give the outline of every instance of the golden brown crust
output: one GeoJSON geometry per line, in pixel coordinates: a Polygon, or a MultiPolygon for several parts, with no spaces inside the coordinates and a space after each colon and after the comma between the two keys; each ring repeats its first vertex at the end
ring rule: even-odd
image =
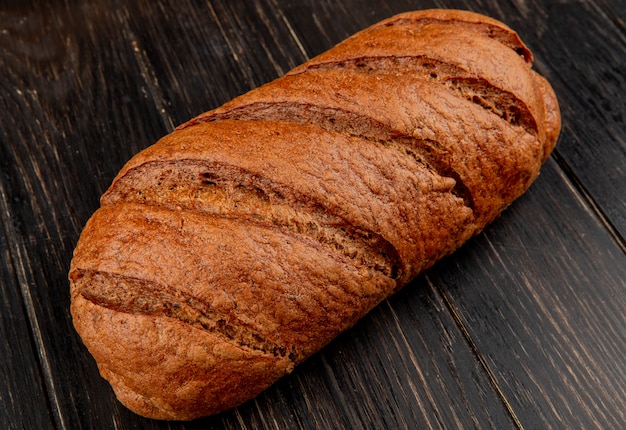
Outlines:
{"type": "Polygon", "coordinates": [[[526,46],[515,31],[503,23],[487,16],[469,11],[449,9],[430,9],[432,10],[413,11],[400,14],[382,21],[370,27],[372,29],[383,26],[395,25],[399,23],[411,23],[415,25],[424,25],[430,23],[446,24],[457,29],[472,33],[477,33],[483,36],[491,38],[498,41],[513,50],[524,58],[528,62],[532,62],[533,58],[532,53],[526,46]]]}
{"type": "Polygon", "coordinates": [[[382,26],[362,32],[359,37],[350,38],[328,51],[312,59],[287,74],[301,73],[307,70],[325,68],[359,68],[364,70],[381,68],[382,73],[412,75],[417,73],[439,84],[443,84],[471,98],[483,97],[483,104],[491,103],[485,94],[514,100],[520,119],[524,119],[528,128],[543,137],[543,101],[529,64],[513,50],[504,48],[502,44],[490,37],[480,37],[470,32],[463,32],[453,26],[436,22],[424,26],[417,32],[410,26],[404,25],[382,26]],[[502,65],[506,65],[504,74],[502,65]]]}
{"type": "Polygon", "coordinates": [[[172,318],[115,311],[104,306],[99,306],[77,294],[72,300],[72,311],[75,326],[97,362],[101,373],[112,385],[120,401],[137,413],[151,418],[185,420],[220,412],[242,402],[259,393],[280,377],[291,371],[293,365],[289,359],[246,349],[172,318]]]}
{"type": "Polygon", "coordinates": [[[493,19],[469,12],[432,10],[398,15],[362,31],[282,77],[195,118],[131,159],[119,173],[82,233],[69,271],[74,325],[121,401],[130,408],[147,417],[185,420],[220,412],[254,397],[422,271],[480,231],[530,186],[555,144],[561,128],[557,99],[548,82],[531,69],[532,56],[513,30],[493,19]]]}
{"type": "Polygon", "coordinates": [[[227,173],[219,173],[217,168],[210,166],[229,166],[245,173],[245,178],[252,178],[267,189],[266,194],[277,193],[293,205],[297,202],[307,205],[304,210],[321,207],[347,224],[368,234],[377,234],[389,242],[399,256],[399,280],[403,285],[422,269],[422,262],[434,258],[429,253],[436,249],[445,248],[446,238],[453,238],[447,233],[456,226],[472,228],[464,222],[469,221],[470,211],[459,198],[449,192],[454,182],[445,179],[398,151],[390,150],[379,143],[328,132],[314,125],[286,122],[266,121],[261,128],[258,121],[224,120],[199,124],[193,127],[176,131],[131,160],[118,176],[103,198],[103,205],[115,201],[116,191],[125,177],[133,168],[162,160],[184,162],[188,160],[202,161],[214,177],[227,178],[227,173]],[[429,231],[429,245],[421,237],[424,231],[429,231]],[[441,241],[441,246],[434,246],[435,241],[441,241]]]}
{"type": "Polygon", "coordinates": [[[301,123],[313,122],[324,128],[363,137],[400,150],[412,151],[417,159],[438,175],[456,181],[458,195],[472,201],[465,202],[474,209],[474,222],[481,225],[490,220],[523,191],[536,176],[544,149],[541,140],[535,135],[493,114],[479,105],[460,97],[442,85],[434,85],[430,81],[412,76],[363,73],[349,70],[313,70],[305,74],[288,75],[237,98],[221,107],[197,117],[186,125],[233,118],[240,119],[270,120],[274,117],[287,118],[291,121],[301,123]],[[483,180],[488,171],[498,171],[504,164],[509,169],[527,176],[527,182],[516,179],[512,184],[508,175],[493,174],[490,181],[483,180]]]}
{"type": "Polygon", "coordinates": [[[78,244],[74,265],[81,268],[74,271],[73,297],[80,295],[99,305],[125,312],[174,318],[234,342],[239,346],[284,356],[297,363],[330,340],[364,313],[357,304],[371,302],[370,307],[381,300],[396,285],[390,279],[374,271],[352,266],[329,252],[317,242],[304,236],[278,231],[270,226],[252,224],[238,219],[217,218],[194,212],[128,203],[101,208],[91,219],[85,229],[85,234],[97,239],[78,244]]]}
{"type": "Polygon", "coordinates": [[[534,75],[537,86],[542,96],[545,115],[544,117],[545,131],[544,151],[544,155],[542,158],[542,162],[546,160],[556,145],[561,128],[561,119],[559,106],[557,97],[552,87],[544,77],[536,73],[534,75]]]}

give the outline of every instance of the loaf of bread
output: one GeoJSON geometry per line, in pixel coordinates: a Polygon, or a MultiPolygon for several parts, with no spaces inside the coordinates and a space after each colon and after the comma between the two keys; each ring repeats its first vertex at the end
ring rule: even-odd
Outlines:
{"type": "Polygon", "coordinates": [[[556,96],[545,79],[531,69],[532,55],[514,31],[498,21],[466,11],[429,10],[401,14],[367,28],[280,78],[189,121],[131,159],[114,180],[79,239],[69,271],[74,326],[121,402],[137,413],[151,418],[185,420],[221,412],[253,398],[424,270],[474,236],[529,187],[556,143],[561,124],[556,96]]]}

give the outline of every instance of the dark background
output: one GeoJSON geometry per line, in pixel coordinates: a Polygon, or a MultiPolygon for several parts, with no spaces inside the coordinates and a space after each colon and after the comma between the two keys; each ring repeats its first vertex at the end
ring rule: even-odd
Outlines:
{"type": "Polygon", "coordinates": [[[236,1],[70,0],[54,2],[3,1],[0,7],[0,349],[0,427],[10,429],[278,429],[553,428],[618,429],[626,422],[626,80],[626,2],[605,0],[569,1],[507,0],[503,1],[265,0],[236,1]],[[74,245],[86,220],[98,206],[98,199],[126,160],[184,121],[276,77],[372,23],[403,11],[433,7],[467,8],[500,19],[519,32],[536,56],[535,68],[552,82],[562,106],[563,128],[559,143],[533,187],[478,237],[428,271],[255,400],[220,415],[189,423],[151,421],[134,415],[119,404],[71,325],[67,273],[74,245]]]}

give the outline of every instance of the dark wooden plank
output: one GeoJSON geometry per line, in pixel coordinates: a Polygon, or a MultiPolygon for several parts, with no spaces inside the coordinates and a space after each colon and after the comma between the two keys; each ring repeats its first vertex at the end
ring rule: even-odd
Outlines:
{"type": "MultiPolygon", "coordinates": [[[[391,7],[385,1],[373,2],[365,0],[356,0],[347,2],[317,1],[310,0],[299,2],[280,2],[280,14],[292,31],[292,36],[298,40],[298,44],[306,54],[307,59],[323,52],[358,31],[372,24],[393,14],[391,7]]],[[[420,8],[429,7],[429,2],[421,1],[420,8]]],[[[269,0],[269,4],[275,3],[269,0]]]]}
{"type": "Polygon", "coordinates": [[[116,11],[104,2],[70,6],[21,3],[16,9],[2,8],[0,66],[3,78],[0,82],[0,135],[2,163],[2,211],[0,215],[8,251],[3,270],[3,285],[13,294],[5,296],[10,302],[2,313],[10,317],[9,309],[24,310],[24,323],[29,325],[30,335],[9,331],[3,341],[15,355],[3,371],[15,378],[3,400],[11,397],[22,404],[11,406],[12,421],[41,423],[24,428],[51,428],[44,420],[53,418],[55,428],[96,428],[113,419],[119,406],[99,376],[91,358],[74,333],[70,318],[67,273],[72,251],[81,228],[97,206],[99,196],[125,161],[142,147],[146,135],[151,133],[150,142],[167,130],[153,101],[146,97],[142,84],[134,79],[141,76],[139,65],[133,61],[133,48],[118,31],[116,11]],[[30,381],[39,372],[43,381],[30,381]],[[95,402],[102,406],[97,409],[90,408],[95,402]],[[45,396],[40,395],[41,386],[45,387],[45,396]]]}
{"type": "Polygon", "coordinates": [[[0,371],[10,384],[0,396],[14,399],[2,411],[32,428],[44,428],[50,421],[58,428],[361,428],[470,427],[512,428],[521,423],[530,428],[566,425],[613,426],[624,415],[624,368],[618,364],[624,353],[623,255],[620,251],[620,208],[599,168],[619,167],[625,159],[610,139],[623,131],[619,116],[623,106],[613,98],[622,87],[624,78],[604,63],[598,70],[576,64],[589,55],[601,62],[614,61],[621,51],[620,24],[588,4],[544,4],[537,2],[445,2],[444,6],[479,8],[517,28],[538,55],[538,66],[553,80],[566,103],[567,124],[556,159],[534,189],[487,232],[373,312],[354,328],[255,400],[227,413],[192,423],[167,423],[141,419],[119,405],[72,329],[69,317],[66,274],[72,249],[79,232],[110,180],[128,158],[186,119],[269,80],[369,24],[403,10],[432,7],[440,3],[411,1],[281,2],[276,0],[151,2],[139,0],[83,4],[1,6],[0,65],[6,76],[0,83],[0,137],[2,246],[7,246],[2,268],[1,340],[12,345],[0,371]],[[585,36],[560,39],[570,24],[616,37],[597,54],[586,45],[579,56],[575,49],[585,36]],[[577,94],[592,95],[585,85],[607,90],[595,106],[579,100],[577,94]],[[590,150],[586,142],[594,142],[595,170],[581,164],[590,150]],[[616,115],[607,130],[601,129],[611,114],[616,115]],[[23,380],[13,374],[24,369],[23,380]],[[573,17],[557,15],[569,11],[573,17]]]}
{"type": "Polygon", "coordinates": [[[280,10],[262,2],[229,2],[225,1],[197,2],[189,1],[165,3],[157,6],[148,1],[121,2],[120,9],[124,15],[127,34],[136,46],[139,56],[150,71],[152,79],[171,115],[173,124],[179,124],[230,99],[281,75],[305,60],[303,52],[282,17],[280,10]]]}
{"type": "Polygon", "coordinates": [[[621,29],[622,34],[626,34],[626,2],[623,0],[594,0],[593,4],[599,14],[605,16],[608,20],[612,21],[617,28],[621,29]]]}
{"type": "Polygon", "coordinates": [[[0,340],[2,344],[0,355],[0,421],[6,429],[47,428],[53,425],[53,418],[49,407],[46,393],[45,380],[42,376],[33,334],[28,323],[28,311],[32,312],[32,306],[24,301],[20,293],[28,290],[28,285],[14,262],[20,258],[11,254],[16,251],[11,249],[10,244],[15,237],[6,198],[7,193],[0,181],[0,227],[0,249],[2,253],[0,269],[0,340]],[[24,409],[24,405],[29,405],[29,414],[24,409]]]}
{"type": "Polygon", "coordinates": [[[3,78],[0,82],[0,143],[0,226],[0,248],[3,252],[2,265],[0,272],[2,287],[1,329],[0,333],[3,346],[1,362],[2,383],[0,387],[1,408],[0,421],[10,428],[48,428],[54,426],[54,399],[49,397],[47,389],[52,381],[48,376],[49,366],[39,327],[33,324],[37,317],[36,299],[31,292],[33,282],[24,263],[26,259],[24,241],[36,241],[28,219],[23,218],[20,208],[29,204],[31,187],[22,187],[20,177],[27,173],[13,156],[19,141],[24,137],[17,128],[24,105],[37,96],[23,80],[20,70],[30,65],[20,63],[22,58],[32,55],[31,62],[42,61],[49,52],[37,46],[38,29],[43,25],[41,17],[24,14],[19,11],[3,9],[0,15],[0,22],[3,30],[0,34],[0,68],[3,78]]]}
{"type": "Polygon", "coordinates": [[[552,62],[545,53],[547,61],[545,68],[550,74],[561,99],[565,128],[564,138],[557,152],[559,162],[578,187],[597,208],[596,210],[624,249],[626,248],[626,100],[623,95],[626,90],[626,77],[621,66],[626,58],[626,34],[623,27],[616,26],[609,16],[601,14],[590,2],[552,8],[546,25],[550,34],[541,50],[557,54],[552,62]],[[588,28],[583,38],[575,28],[588,28]]]}
{"type": "Polygon", "coordinates": [[[626,331],[626,256],[555,163],[550,161],[536,184],[493,225],[452,257],[441,262],[428,275],[480,353],[524,428],[620,428],[626,420],[626,331]]]}

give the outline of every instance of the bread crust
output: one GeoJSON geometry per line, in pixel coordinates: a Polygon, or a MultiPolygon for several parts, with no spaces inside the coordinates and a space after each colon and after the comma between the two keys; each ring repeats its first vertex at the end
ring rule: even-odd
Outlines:
{"type": "Polygon", "coordinates": [[[557,99],[549,83],[532,69],[532,55],[514,31],[498,21],[473,13],[448,9],[404,13],[371,26],[280,78],[193,119],[131,159],[118,174],[80,236],[70,268],[71,310],[75,327],[121,402],[140,415],[160,419],[187,420],[218,413],[252,399],[428,267],[481,231],[532,184],[557,141],[561,123],[557,99]]]}

